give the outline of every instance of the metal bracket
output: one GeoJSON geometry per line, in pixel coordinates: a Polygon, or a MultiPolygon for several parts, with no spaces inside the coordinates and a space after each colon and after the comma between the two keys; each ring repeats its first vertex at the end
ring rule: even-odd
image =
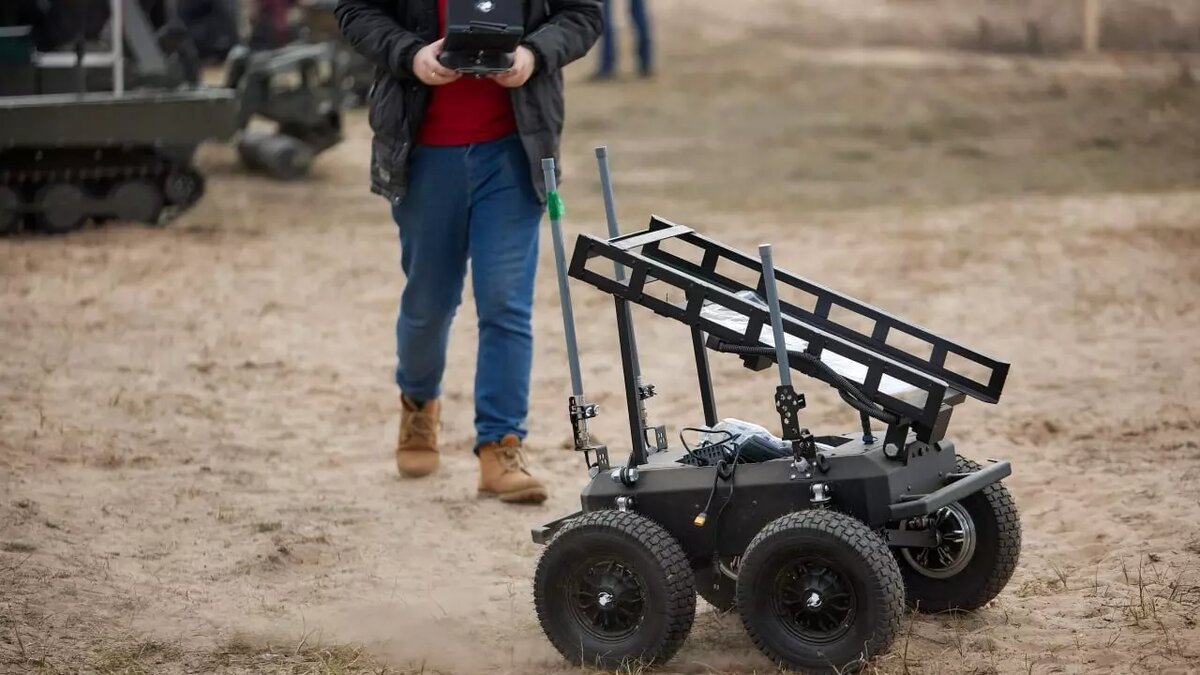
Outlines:
{"type": "Polygon", "coordinates": [[[644,384],[638,386],[638,395],[640,400],[646,400],[655,396],[656,394],[656,387],[652,384],[644,384]]]}
{"type": "Polygon", "coordinates": [[[645,428],[646,436],[646,440],[647,454],[652,454],[666,450],[669,444],[667,439],[666,428],[663,424],[658,426],[645,428]]]}
{"type": "Polygon", "coordinates": [[[793,451],[794,463],[798,464],[803,460],[809,466],[816,466],[817,460],[817,454],[815,438],[807,429],[800,429],[797,439],[791,441],[793,451]]]}
{"type": "Polygon", "coordinates": [[[607,447],[603,445],[594,445],[589,447],[577,448],[576,450],[585,454],[585,463],[588,469],[589,474],[589,478],[594,478],[601,471],[609,470],[610,465],[607,447]],[[594,452],[596,456],[595,462],[591,461],[590,453],[594,452]]]}
{"type": "Polygon", "coordinates": [[[582,400],[572,396],[570,399],[570,414],[573,420],[580,421],[593,418],[597,416],[599,409],[598,404],[589,404],[582,400]]]}
{"type": "Polygon", "coordinates": [[[587,429],[586,421],[597,416],[599,408],[597,404],[589,404],[580,398],[571,395],[569,399],[569,415],[572,426],[575,449],[580,450],[590,447],[590,436],[587,429]]]}
{"type": "Polygon", "coordinates": [[[595,404],[589,404],[580,397],[570,396],[569,401],[569,417],[572,425],[574,450],[585,453],[585,460],[590,471],[593,467],[603,470],[609,469],[609,460],[606,446],[593,444],[587,427],[586,420],[596,417],[600,407],[595,404]],[[594,452],[596,456],[595,463],[591,462],[589,454],[594,452]]]}
{"type": "Polygon", "coordinates": [[[801,435],[801,430],[798,419],[798,412],[806,406],[805,395],[796,392],[793,386],[789,384],[776,387],[775,401],[776,409],[779,414],[785,440],[793,441],[799,439],[801,435]]]}
{"type": "Polygon", "coordinates": [[[597,467],[600,471],[606,470],[610,467],[610,463],[608,454],[607,447],[602,445],[590,447],[590,450],[596,453],[596,460],[593,466],[597,467]]]}
{"type": "Polygon", "coordinates": [[[898,424],[890,425],[887,429],[884,436],[884,453],[886,457],[907,464],[908,458],[908,435],[911,424],[905,419],[901,419],[898,424]]]}
{"type": "Polygon", "coordinates": [[[937,539],[933,530],[925,528],[919,529],[898,529],[888,528],[883,531],[888,545],[892,547],[920,548],[931,548],[937,546],[937,539]]]}
{"type": "Polygon", "coordinates": [[[570,520],[581,515],[583,511],[577,511],[569,515],[562,517],[538,527],[532,528],[531,533],[533,542],[540,545],[544,545],[570,520]]]}
{"type": "Polygon", "coordinates": [[[902,520],[930,514],[945,505],[975,493],[1004,478],[1011,475],[1011,464],[1006,461],[1000,461],[945,485],[932,493],[923,495],[901,494],[898,501],[890,506],[891,520],[902,520]]]}
{"type": "Polygon", "coordinates": [[[829,484],[822,482],[813,482],[810,487],[811,495],[810,501],[814,508],[825,508],[831,500],[830,494],[832,490],[829,484]]]}

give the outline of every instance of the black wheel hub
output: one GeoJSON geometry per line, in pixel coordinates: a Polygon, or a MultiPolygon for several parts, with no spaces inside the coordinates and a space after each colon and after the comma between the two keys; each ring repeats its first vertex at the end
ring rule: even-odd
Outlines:
{"type": "Polygon", "coordinates": [[[856,595],[853,587],[842,573],[836,570],[827,560],[811,557],[799,557],[782,566],[774,581],[773,603],[775,613],[787,630],[803,641],[814,643],[827,643],[839,639],[848,632],[855,619],[856,595]]]}
{"type": "Polygon", "coordinates": [[[632,634],[642,622],[645,605],[645,586],[640,576],[624,563],[614,560],[594,560],[581,565],[573,574],[568,584],[568,604],[575,619],[586,631],[598,638],[608,640],[617,640],[632,634]]]}
{"type": "Polygon", "coordinates": [[[977,536],[974,522],[969,513],[960,503],[956,502],[939,509],[936,513],[924,520],[922,524],[934,533],[937,544],[932,548],[901,549],[901,556],[914,570],[925,576],[936,579],[946,579],[961,573],[973,559],[977,543],[977,536]]]}

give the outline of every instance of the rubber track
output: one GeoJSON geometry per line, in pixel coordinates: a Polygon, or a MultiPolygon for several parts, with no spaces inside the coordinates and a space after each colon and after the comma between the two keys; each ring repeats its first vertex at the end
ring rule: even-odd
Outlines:
{"type": "MultiPolygon", "coordinates": [[[[616,530],[628,536],[650,552],[662,564],[667,580],[665,591],[668,601],[666,611],[671,626],[657,648],[648,651],[655,654],[652,662],[664,663],[676,654],[688,636],[695,617],[696,594],[691,566],[677,540],[663,526],[643,515],[632,511],[599,510],[584,513],[565,524],[546,546],[547,552],[558,539],[569,533],[590,530],[616,530]]],[[[579,644],[566,645],[555,643],[557,650],[572,662],[579,663],[579,644]]],[[[541,599],[535,594],[535,603],[539,621],[545,630],[547,620],[546,610],[541,599]]],[[[535,581],[548,572],[543,567],[546,557],[543,553],[535,573],[535,581]]],[[[554,632],[543,630],[549,637],[554,632]]]]}
{"type": "MultiPolygon", "coordinates": [[[[883,582],[877,594],[868,601],[884,609],[883,623],[887,626],[883,640],[866,646],[868,659],[887,651],[900,631],[905,608],[905,587],[896,561],[885,542],[862,521],[843,513],[822,508],[790,513],[771,522],[758,533],[747,548],[742,562],[751,557],[755,548],[764,540],[787,529],[804,528],[824,532],[848,543],[880,576],[883,582]]],[[[752,623],[743,611],[742,617],[745,628],[755,645],[776,664],[785,663],[760,639],[752,623]]],[[[823,675],[836,670],[824,670],[801,671],[823,675]]]]}
{"type": "MultiPolygon", "coordinates": [[[[999,481],[988,486],[981,491],[996,517],[998,550],[996,564],[986,585],[977,593],[960,604],[959,609],[972,610],[983,606],[998,595],[1008,583],[1019,561],[1022,537],[1019,513],[1015,502],[1005,486],[999,481]]],[[[963,473],[979,471],[982,467],[977,462],[956,454],[956,467],[958,472],[963,473]]]]}

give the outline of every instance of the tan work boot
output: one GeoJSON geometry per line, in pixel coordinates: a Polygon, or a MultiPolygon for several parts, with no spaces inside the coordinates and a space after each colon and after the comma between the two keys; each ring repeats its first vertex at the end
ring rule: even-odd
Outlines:
{"type": "Polygon", "coordinates": [[[437,469],[439,464],[437,436],[440,414],[440,403],[436,400],[426,401],[423,406],[419,406],[409,398],[401,395],[401,418],[399,436],[396,452],[397,467],[401,475],[414,478],[428,475],[437,469]]]}
{"type": "Polygon", "coordinates": [[[508,434],[498,442],[488,443],[479,448],[480,476],[478,492],[482,495],[497,496],[502,502],[539,504],[547,498],[547,492],[542,482],[535,478],[529,473],[520,440],[516,435],[508,434]]]}

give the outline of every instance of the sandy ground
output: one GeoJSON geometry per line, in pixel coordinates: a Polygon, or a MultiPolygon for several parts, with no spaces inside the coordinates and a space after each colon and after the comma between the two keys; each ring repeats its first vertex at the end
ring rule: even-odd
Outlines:
{"type": "MultiPolygon", "coordinates": [[[[785,15],[789,21],[772,23],[779,30],[788,32],[804,43],[831,46],[857,44],[928,47],[935,44],[973,50],[1024,53],[1059,53],[1081,49],[1086,0],[867,0],[757,0],[752,4],[720,3],[740,9],[753,6],[755,15],[766,5],[773,16],[785,15]]],[[[1189,0],[1124,0],[1101,2],[1099,39],[1103,50],[1195,50],[1200,44],[1197,23],[1200,19],[1200,5],[1189,0]]]]}
{"type": "MultiPolygon", "coordinates": [[[[581,461],[567,450],[567,380],[549,245],[543,247],[537,299],[531,458],[554,492],[541,508],[514,508],[475,498],[472,441],[473,307],[468,300],[454,329],[446,391],[444,471],[422,482],[397,479],[389,453],[397,419],[392,383],[392,323],[401,282],[394,231],[384,201],[366,195],[366,116],[353,113],[346,142],[321,159],[309,184],[285,185],[243,175],[228,147],[209,147],[201,154],[211,192],[198,208],[164,230],[116,225],[59,238],[0,242],[0,672],[572,673],[541,634],[531,607],[530,580],[538,552],[528,528],[573,510],[584,476],[581,461]]],[[[654,211],[746,249],[772,240],[780,264],[1014,363],[1001,404],[968,403],[957,412],[950,434],[969,457],[1010,457],[1025,530],[1022,561],[1008,589],[984,610],[962,617],[910,617],[898,647],[872,666],[885,673],[1179,673],[1200,671],[1200,402],[1200,90],[1168,69],[888,52],[816,52],[791,46],[781,31],[764,31],[752,51],[743,42],[763,26],[714,9],[687,15],[679,2],[662,5],[662,17],[677,19],[656,81],[588,85],[585,63],[571,70],[565,189],[570,232],[603,230],[590,149],[610,145],[624,227],[637,228],[654,211]]],[[[700,421],[683,327],[638,314],[646,376],[660,388],[651,415],[674,429],[700,421]]],[[[597,293],[576,288],[587,386],[606,411],[593,428],[613,445],[625,436],[610,303],[597,293]]],[[[663,672],[771,672],[734,617],[721,617],[702,604],[690,640],[663,672]]],[[[717,357],[721,414],[770,421],[773,379],[717,357]]],[[[855,419],[824,386],[813,386],[804,421],[817,431],[853,429],[855,419]]]]}

